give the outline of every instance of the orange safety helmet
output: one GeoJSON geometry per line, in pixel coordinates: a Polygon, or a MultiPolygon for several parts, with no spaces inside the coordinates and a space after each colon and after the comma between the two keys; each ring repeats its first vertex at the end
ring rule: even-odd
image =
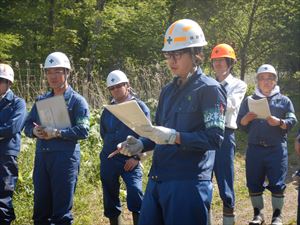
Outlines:
{"type": "Polygon", "coordinates": [[[232,60],[236,61],[236,56],[234,50],[230,45],[226,44],[220,44],[216,46],[215,46],[212,51],[211,55],[211,59],[222,58],[222,57],[229,58],[234,59],[232,60]]]}

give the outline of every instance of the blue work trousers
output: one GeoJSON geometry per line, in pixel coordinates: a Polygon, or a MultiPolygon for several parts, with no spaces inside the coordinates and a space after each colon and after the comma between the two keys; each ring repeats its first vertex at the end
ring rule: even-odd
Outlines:
{"type": "Polygon", "coordinates": [[[216,152],[214,168],[214,171],[218,186],[220,196],[223,202],[223,207],[233,209],[235,205],[234,181],[234,166],[235,146],[236,148],[234,130],[226,128],[225,130],[224,139],[222,143],[221,149],[216,152]]]}
{"type": "Polygon", "coordinates": [[[212,181],[187,180],[165,181],[155,181],[149,178],[148,184],[146,190],[139,219],[139,225],[150,225],[154,224],[159,225],[181,225],[185,224],[194,225],[207,225],[208,221],[208,212],[210,208],[212,197],[212,181]]]}
{"type": "Polygon", "coordinates": [[[15,215],[13,205],[12,203],[13,193],[15,189],[18,177],[18,172],[17,157],[15,156],[5,155],[1,155],[0,158],[0,225],[8,225],[15,219],[15,215]]]}
{"type": "Polygon", "coordinates": [[[34,210],[33,219],[35,225],[67,225],[72,224],[73,218],[71,211],[76,184],[79,171],[80,159],[80,151],[56,151],[54,152],[36,152],[33,176],[34,188],[34,210]]]}
{"type": "Polygon", "coordinates": [[[126,186],[127,196],[127,207],[130,212],[140,213],[141,206],[143,197],[142,186],[142,178],[143,174],[141,166],[138,164],[133,170],[129,171],[124,170],[125,161],[117,158],[110,159],[106,159],[102,158],[100,168],[100,174],[103,191],[104,209],[104,215],[109,218],[113,218],[118,216],[121,212],[121,204],[119,196],[120,192],[120,178],[121,176],[126,186]]]}
{"type": "Polygon", "coordinates": [[[282,194],[286,187],[285,180],[287,175],[288,165],[288,157],[287,144],[283,142],[281,145],[275,146],[271,146],[267,147],[259,145],[248,145],[246,156],[246,174],[247,186],[250,193],[258,193],[263,192],[266,187],[269,190],[274,194],[282,194]]]}

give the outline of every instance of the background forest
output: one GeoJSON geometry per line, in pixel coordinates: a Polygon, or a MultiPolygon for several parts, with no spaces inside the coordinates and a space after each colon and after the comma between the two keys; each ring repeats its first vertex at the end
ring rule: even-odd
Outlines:
{"type": "MultiPolygon", "coordinates": [[[[212,48],[219,43],[227,43],[233,46],[239,59],[234,69],[234,74],[249,83],[248,95],[253,91],[253,77],[256,70],[262,63],[270,63],[278,70],[280,90],[292,99],[299,119],[300,103],[300,7],[299,0],[126,0],[0,0],[0,62],[11,63],[15,72],[14,92],[26,99],[29,107],[36,96],[48,89],[44,76],[42,65],[47,55],[54,51],[62,51],[70,57],[74,69],[70,81],[74,89],[83,94],[89,102],[92,113],[90,138],[82,143],[82,151],[81,172],[75,198],[74,213],[76,225],[98,225],[107,223],[102,211],[102,196],[99,178],[99,160],[98,155],[102,145],[99,135],[98,121],[103,105],[109,98],[105,85],[106,76],[112,69],[121,69],[127,73],[132,85],[140,96],[154,112],[161,87],[172,78],[165,64],[161,51],[164,33],[168,26],[177,19],[189,18],[198,22],[203,30],[208,44],[205,48],[205,61],[202,66],[207,74],[212,74],[209,57],[212,48]]],[[[17,219],[13,224],[24,225],[31,224],[33,187],[32,186],[32,170],[34,154],[34,141],[24,137],[19,161],[20,173],[15,199],[17,219]]],[[[238,204],[238,224],[244,224],[252,215],[251,207],[247,207],[247,192],[244,175],[244,164],[245,134],[237,132],[238,142],[236,158],[236,185],[238,204]]],[[[290,188],[292,203],[287,201],[286,224],[295,224],[296,191],[290,188]]],[[[290,135],[290,174],[298,165],[298,158],[294,155],[292,146],[296,128],[290,135]]],[[[221,201],[214,197],[213,208],[221,213],[221,201]]],[[[145,175],[147,173],[151,160],[144,162],[145,175]]],[[[125,212],[124,217],[129,225],[132,221],[125,212]]],[[[121,195],[124,201],[126,193],[123,186],[121,195]]],[[[217,214],[216,224],[220,224],[217,214]]]]}

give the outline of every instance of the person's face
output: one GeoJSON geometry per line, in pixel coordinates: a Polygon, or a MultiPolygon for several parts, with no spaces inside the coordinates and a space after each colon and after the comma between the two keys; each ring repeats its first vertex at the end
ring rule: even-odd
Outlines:
{"type": "Polygon", "coordinates": [[[108,87],[108,89],[110,92],[113,98],[119,103],[120,103],[126,100],[129,94],[128,85],[127,83],[122,83],[112,86],[108,87]]]}
{"type": "Polygon", "coordinates": [[[61,68],[60,67],[56,68],[50,68],[45,71],[46,73],[47,79],[49,86],[53,89],[61,88],[66,82],[66,75],[65,75],[67,72],[65,68],[61,68]]]}
{"type": "Polygon", "coordinates": [[[177,50],[179,51],[165,52],[163,54],[167,61],[167,63],[173,74],[178,76],[183,79],[185,79],[189,73],[193,71],[194,66],[193,65],[192,57],[189,51],[185,50],[177,50]]]}
{"type": "Polygon", "coordinates": [[[258,87],[262,93],[266,96],[269,96],[271,92],[274,88],[276,84],[276,79],[274,75],[274,74],[265,72],[267,73],[262,73],[258,75],[257,79],[258,85],[258,87]]]}
{"type": "Polygon", "coordinates": [[[0,78],[0,96],[4,95],[8,89],[9,87],[9,81],[3,78],[0,78]]]}
{"type": "Polygon", "coordinates": [[[223,56],[222,58],[217,58],[212,60],[213,69],[216,75],[216,77],[218,81],[222,81],[226,78],[229,73],[228,72],[228,68],[229,70],[227,63],[226,64],[226,60],[223,56]]]}

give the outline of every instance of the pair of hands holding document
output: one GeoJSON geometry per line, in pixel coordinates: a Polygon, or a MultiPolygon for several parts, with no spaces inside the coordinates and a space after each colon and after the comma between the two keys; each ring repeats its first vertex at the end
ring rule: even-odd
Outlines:
{"type": "Polygon", "coordinates": [[[248,105],[249,111],[244,117],[241,122],[242,122],[243,125],[247,125],[250,122],[255,119],[265,119],[271,127],[272,126],[276,126],[281,125],[281,119],[271,115],[271,114],[267,98],[263,98],[256,100],[251,97],[249,97],[248,100],[248,105]]]}
{"type": "MultiPolygon", "coordinates": [[[[148,138],[155,142],[157,144],[175,144],[176,136],[176,130],[168,128],[161,126],[153,126],[147,118],[135,100],[134,100],[114,105],[105,105],[104,107],[117,117],[121,121],[140,136],[148,138]]],[[[124,142],[118,144],[117,149],[113,153],[109,155],[109,158],[113,156],[118,153],[131,156],[140,153],[143,149],[143,144],[140,140],[135,138],[132,136],[128,136],[124,142]]]]}

